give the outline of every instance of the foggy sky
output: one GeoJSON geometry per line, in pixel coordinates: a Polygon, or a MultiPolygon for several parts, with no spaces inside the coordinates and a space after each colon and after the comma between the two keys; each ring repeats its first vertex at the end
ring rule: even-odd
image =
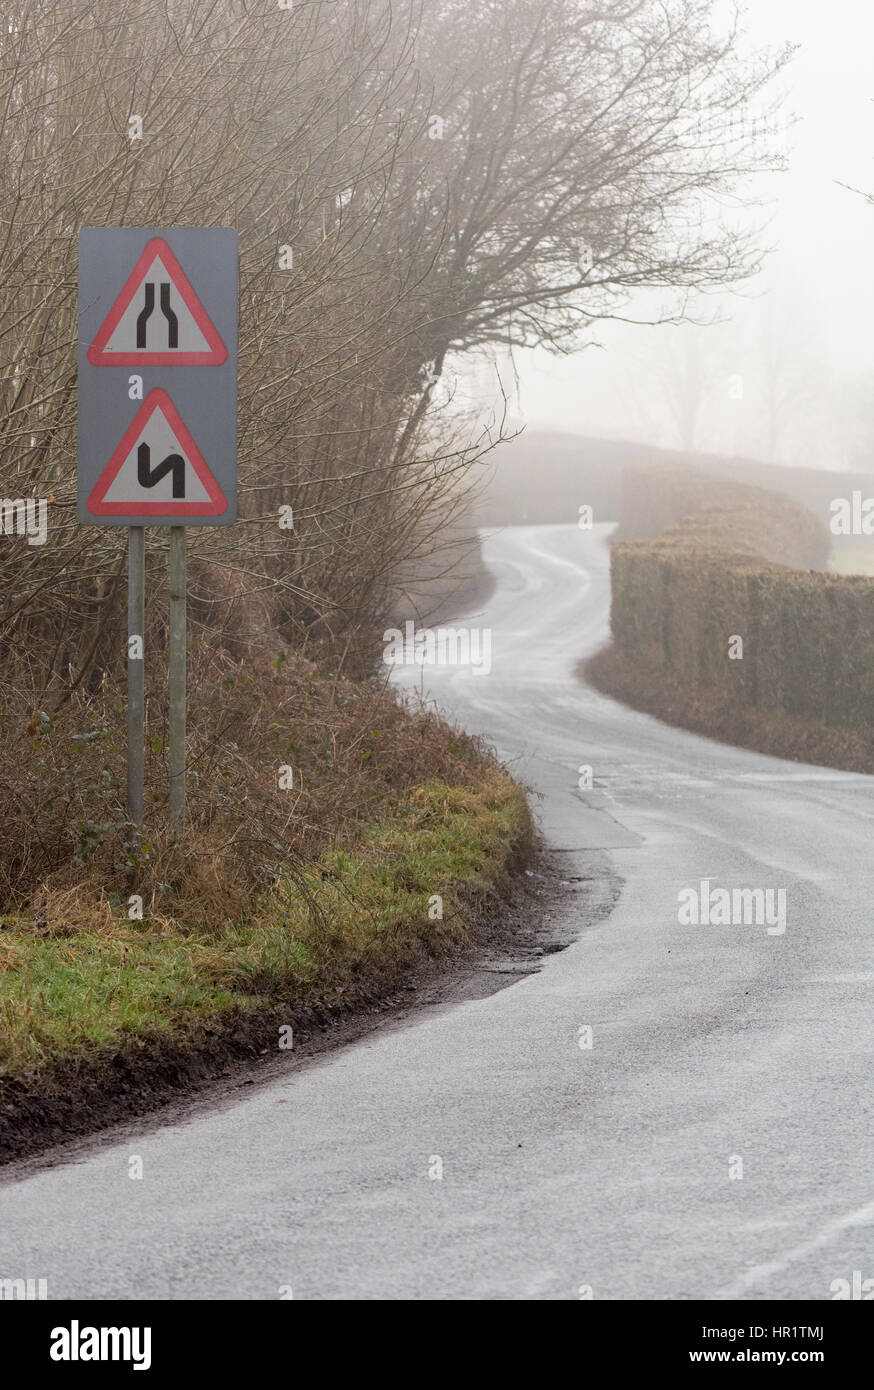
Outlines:
{"type": "MultiPolygon", "coordinates": [[[[714,329],[734,371],[748,376],[747,396],[755,386],[755,347],[767,296],[782,326],[781,352],[816,360],[815,375],[830,381],[874,370],[874,207],[840,184],[874,190],[874,13],[860,0],[756,0],[745,15],[750,44],[777,48],[788,40],[802,47],[776,84],[786,94],[785,111],[797,118],[786,139],[787,171],[758,176],[753,184],[760,205],[744,215],[765,228],[762,240],[775,248],[758,276],[728,293],[708,296],[703,310],[708,318],[718,310],[731,324],[714,329]]],[[[591,349],[560,359],[540,350],[516,352],[514,368],[506,359],[498,363],[505,386],[512,387],[512,412],[531,427],[639,438],[673,446],[678,441],[661,415],[659,384],[637,365],[641,356],[658,356],[663,334],[670,353],[685,328],[638,328],[605,324],[596,335],[609,351],[591,349]],[[630,390],[638,400],[638,409],[630,407],[630,390]]],[[[819,403],[817,440],[807,448],[820,455],[821,467],[842,466],[836,421],[841,408],[829,392],[827,404],[819,403]]],[[[722,412],[711,416],[700,448],[755,447],[756,435],[726,426],[722,412]]],[[[494,369],[457,363],[462,391],[484,406],[494,398],[494,369]]],[[[812,462],[787,439],[780,462],[812,462]]],[[[644,302],[631,300],[630,313],[640,313],[644,302]]]]}

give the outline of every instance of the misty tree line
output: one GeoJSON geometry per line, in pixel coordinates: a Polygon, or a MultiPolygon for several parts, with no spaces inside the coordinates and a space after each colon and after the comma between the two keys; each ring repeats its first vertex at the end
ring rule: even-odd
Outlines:
{"type": "MultiPolygon", "coordinates": [[[[624,350],[613,355],[614,387],[626,435],[669,448],[736,456],[799,467],[868,471],[874,445],[874,375],[869,371],[848,372],[835,367],[829,356],[827,331],[814,296],[798,294],[797,282],[788,279],[771,283],[767,295],[752,296],[729,318],[718,319],[705,299],[695,310],[702,321],[622,340],[624,350]]],[[[604,381],[598,382],[599,404],[608,399],[604,381]]]]}
{"type": "MultiPolygon", "coordinates": [[[[681,314],[684,293],[744,278],[756,267],[756,247],[722,215],[720,198],[765,160],[739,115],[766,102],[767,85],[786,55],[747,55],[737,28],[712,28],[713,0],[430,0],[295,0],[290,9],[274,0],[25,0],[8,6],[0,41],[0,498],[49,497],[49,541],[43,548],[0,535],[0,640],[4,683],[59,701],[123,665],[126,536],[123,528],[80,527],[75,517],[77,236],[81,226],[234,225],[240,233],[240,522],[232,528],[190,530],[194,615],[231,646],[268,627],[299,644],[325,640],[352,665],[383,620],[397,571],[442,544],[477,460],[497,436],[466,433],[434,399],[447,353],[537,343],[565,351],[598,319],[621,314],[624,295],[641,286],[665,290],[665,318],[681,314]]],[[[165,531],[148,534],[153,586],[163,583],[165,531]]]]}

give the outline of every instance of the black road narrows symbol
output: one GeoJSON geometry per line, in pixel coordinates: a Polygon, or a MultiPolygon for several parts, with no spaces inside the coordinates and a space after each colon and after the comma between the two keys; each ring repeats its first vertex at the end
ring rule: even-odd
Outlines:
{"type": "Polygon", "coordinates": [[[178,346],[178,319],[170,305],[170,282],[163,282],[160,289],[160,306],[163,313],[168,322],[168,347],[175,350],[178,346]]]}
{"type": "MultiPolygon", "coordinates": [[[[144,306],[136,320],[136,346],[138,350],[145,350],[147,346],[147,322],[153,313],[155,305],[155,283],[146,281],[143,285],[144,293],[144,306]]],[[[170,282],[160,282],[160,308],[168,324],[168,349],[178,349],[178,319],[170,304],[170,282]]]]}
{"type": "Polygon", "coordinates": [[[154,282],[144,282],[145,304],[137,319],[136,332],[136,345],[138,350],[146,348],[146,324],[154,309],[154,282]]]}
{"type": "Polygon", "coordinates": [[[147,489],[153,487],[172,470],[172,498],[177,501],[185,498],[185,458],[177,453],[168,454],[152,471],[150,462],[151,454],[150,447],[145,441],[138,446],[137,455],[137,476],[140,486],[147,489]]]}

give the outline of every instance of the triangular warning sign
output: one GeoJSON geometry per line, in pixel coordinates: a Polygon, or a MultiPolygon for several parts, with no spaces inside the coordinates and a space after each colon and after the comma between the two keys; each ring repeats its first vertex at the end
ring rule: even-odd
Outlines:
{"type": "Polygon", "coordinates": [[[176,365],[220,365],[227,360],[227,349],[165,239],[156,236],[148,242],[87,352],[88,361],[95,366],[176,365]]]}
{"type": "Polygon", "coordinates": [[[227,510],[227,500],[167,392],[161,389],[152,389],[128,428],[87,500],[87,510],[96,516],[131,515],[178,517],[219,516],[227,510]]]}

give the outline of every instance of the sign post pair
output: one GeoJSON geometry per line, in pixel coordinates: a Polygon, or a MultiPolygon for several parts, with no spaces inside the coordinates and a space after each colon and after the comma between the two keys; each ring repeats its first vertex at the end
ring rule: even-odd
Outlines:
{"type": "Polygon", "coordinates": [[[238,263],[237,232],[231,228],[84,228],[79,237],[78,404],[78,519],[87,524],[128,526],[129,533],[128,644],[128,811],[139,835],[143,825],[144,784],[145,526],[170,526],[169,702],[170,823],[181,830],[185,815],[186,637],[185,526],[226,525],[237,519],[237,349],[238,263]]]}

